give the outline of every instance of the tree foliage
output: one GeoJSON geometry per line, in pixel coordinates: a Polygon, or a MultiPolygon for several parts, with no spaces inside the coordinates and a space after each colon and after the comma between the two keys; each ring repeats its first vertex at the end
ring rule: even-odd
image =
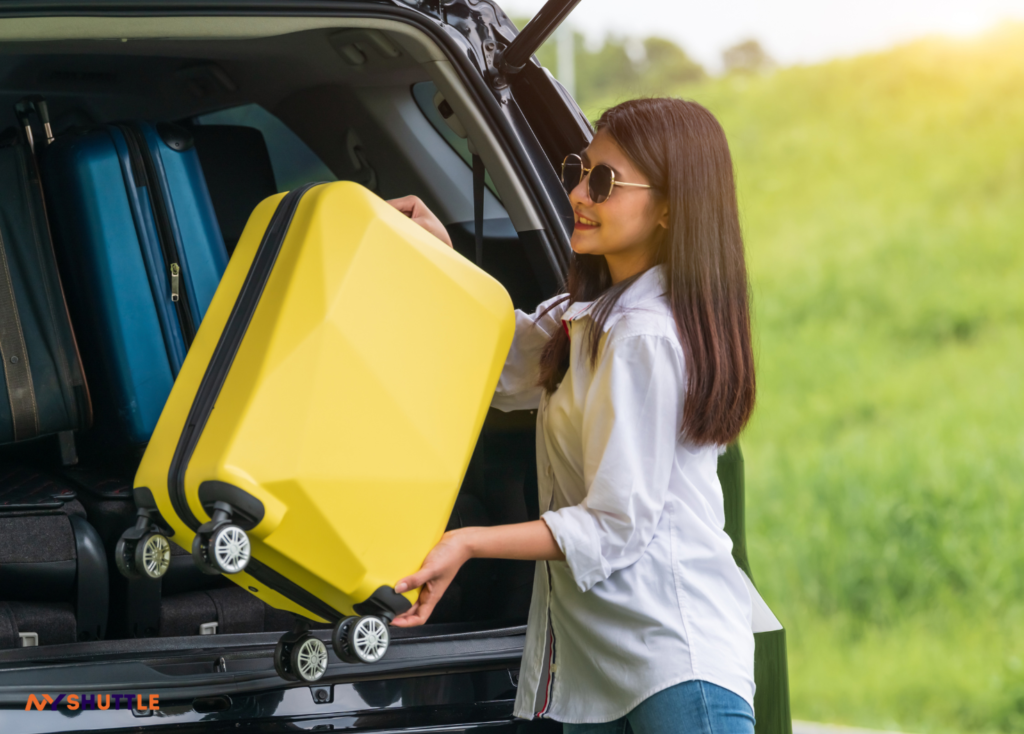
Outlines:
{"type": "MultiPolygon", "coordinates": [[[[704,79],[707,74],[701,65],[689,57],[683,49],[672,40],[653,36],[642,40],[616,36],[607,36],[596,49],[589,48],[582,34],[573,32],[573,42],[575,69],[575,98],[585,110],[596,100],[629,98],[662,94],[675,87],[704,79]]],[[[537,51],[538,60],[558,78],[560,73],[557,61],[557,36],[553,36],[537,51]]],[[[513,21],[520,29],[525,25],[526,19],[517,18],[513,21]]]]}
{"type": "Polygon", "coordinates": [[[723,64],[727,72],[754,73],[769,71],[775,68],[776,64],[757,40],[749,39],[723,50],[723,64]]]}

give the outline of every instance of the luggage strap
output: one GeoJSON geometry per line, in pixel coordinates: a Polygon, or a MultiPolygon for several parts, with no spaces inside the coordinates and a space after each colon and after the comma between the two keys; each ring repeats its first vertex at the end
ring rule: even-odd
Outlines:
{"type": "Polygon", "coordinates": [[[15,442],[35,437],[39,432],[38,411],[25,339],[20,319],[8,262],[5,243],[0,232],[0,356],[3,362],[3,372],[10,404],[15,442]]]}
{"type": "Polygon", "coordinates": [[[478,267],[483,268],[483,229],[484,207],[485,168],[482,160],[478,154],[472,154],[473,180],[474,215],[475,245],[475,260],[478,267]]]}

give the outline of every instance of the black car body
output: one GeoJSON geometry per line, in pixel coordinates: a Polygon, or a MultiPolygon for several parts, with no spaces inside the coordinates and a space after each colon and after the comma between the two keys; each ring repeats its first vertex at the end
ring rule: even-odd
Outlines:
{"type": "MultiPolygon", "coordinates": [[[[476,257],[472,161],[477,153],[489,174],[483,205],[483,267],[504,283],[517,307],[531,308],[560,289],[569,263],[573,216],[556,170],[564,154],[585,148],[593,132],[581,109],[531,54],[576,3],[554,0],[521,34],[492,0],[262,0],[65,2],[0,0],[0,122],[25,94],[45,95],[58,137],[77,126],[132,118],[195,124],[226,119],[262,127],[275,161],[313,161],[277,176],[282,189],[325,174],[361,182],[386,197],[416,193],[442,217],[460,253],[476,257]]],[[[372,666],[347,665],[332,655],[326,676],[315,685],[287,684],[273,670],[275,632],[165,635],[156,628],[115,630],[113,606],[106,639],[0,650],[0,732],[37,732],[168,728],[178,732],[331,730],[538,731],[561,728],[551,721],[520,722],[512,718],[532,572],[531,563],[473,561],[460,575],[461,596],[422,629],[396,630],[388,657],[372,666]]],[[[472,462],[453,524],[511,523],[537,516],[533,412],[504,415],[491,412],[472,462]]],[[[784,631],[758,597],[755,601],[758,733],[790,731],[784,631]]],[[[720,464],[734,555],[749,576],[743,521],[743,463],[737,447],[720,464]]],[[[3,448],[4,456],[26,455],[39,464],[55,460],[46,439],[3,448]]],[[[85,463],[102,451],[83,437],[81,452],[85,463]]],[[[99,526],[104,516],[100,504],[89,519],[99,526]]],[[[156,590],[157,604],[171,592],[156,590]]]]}

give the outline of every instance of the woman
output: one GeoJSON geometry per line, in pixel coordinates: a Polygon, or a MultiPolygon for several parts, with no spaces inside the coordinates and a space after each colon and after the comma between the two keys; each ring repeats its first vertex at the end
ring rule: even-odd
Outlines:
{"type": "MultiPolygon", "coordinates": [[[[722,128],[703,106],[671,98],[628,101],[605,112],[586,151],[566,157],[562,173],[575,215],[568,293],[541,304],[532,316],[518,311],[515,337],[492,403],[502,410],[538,409],[538,461],[541,520],[512,525],[464,528],[446,533],[418,572],[398,582],[398,592],[422,586],[418,602],[393,624],[408,627],[424,623],[463,563],[473,557],[538,560],[515,713],[527,719],[539,714],[565,723],[566,733],[753,732],[753,644],[750,595],[724,529],[723,496],[716,472],[718,454],[741,432],[753,409],[755,391],[746,273],[730,155],[722,128]]],[[[443,227],[417,199],[410,197],[392,202],[450,245],[443,227]]]]}

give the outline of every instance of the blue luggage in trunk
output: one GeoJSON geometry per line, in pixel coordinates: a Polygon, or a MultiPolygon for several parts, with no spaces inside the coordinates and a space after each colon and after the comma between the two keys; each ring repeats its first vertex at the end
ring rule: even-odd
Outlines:
{"type": "Polygon", "coordinates": [[[139,447],[148,441],[188,349],[221,278],[228,257],[196,151],[188,131],[173,125],[138,122],[110,125],[60,136],[42,152],[41,163],[56,243],[64,265],[73,319],[83,344],[83,358],[96,389],[97,424],[116,434],[117,439],[139,447]]]}

